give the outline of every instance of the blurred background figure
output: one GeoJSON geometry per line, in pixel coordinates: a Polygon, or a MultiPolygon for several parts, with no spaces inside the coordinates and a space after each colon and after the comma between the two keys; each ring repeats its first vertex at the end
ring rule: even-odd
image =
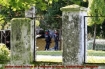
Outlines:
{"type": "Polygon", "coordinates": [[[48,30],[46,31],[45,32],[45,42],[46,40],[45,50],[49,50],[49,48],[51,41],[50,31],[48,30]]]}
{"type": "Polygon", "coordinates": [[[59,38],[59,34],[57,30],[55,30],[54,33],[54,41],[55,43],[54,50],[58,50],[58,46],[59,38]]]}
{"type": "Polygon", "coordinates": [[[4,43],[9,50],[10,50],[11,47],[10,42],[10,30],[0,30],[0,43],[4,43]]]}

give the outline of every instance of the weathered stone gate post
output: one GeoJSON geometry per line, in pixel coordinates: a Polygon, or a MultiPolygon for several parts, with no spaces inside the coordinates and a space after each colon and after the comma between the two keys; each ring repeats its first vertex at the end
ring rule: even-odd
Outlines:
{"type": "Polygon", "coordinates": [[[27,18],[14,18],[13,20],[12,18],[11,25],[11,64],[16,65],[14,66],[19,65],[26,65],[31,64],[29,63],[33,61],[33,53],[34,49],[33,51],[34,47],[33,49],[34,45],[33,47],[34,43],[34,25],[32,21],[31,23],[31,20],[27,18]]]}
{"type": "Polygon", "coordinates": [[[63,64],[66,65],[79,65],[83,64],[84,60],[84,41],[85,43],[84,38],[84,29],[85,31],[84,24],[84,16],[85,16],[87,15],[86,8],[78,6],[79,5],[72,5],[68,6],[61,8],[62,14],[62,22],[63,20],[62,25],[62,32],[63,42],[62,40],[63,44],[62,43],[63,47],[63,64]]]}

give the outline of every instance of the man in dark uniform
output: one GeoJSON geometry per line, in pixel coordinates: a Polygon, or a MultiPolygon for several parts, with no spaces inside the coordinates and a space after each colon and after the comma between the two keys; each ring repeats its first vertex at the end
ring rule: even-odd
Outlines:
{"type": "Polygon", "coordinates": [[[1,37],[1,42],[5,44],[6,44],[7,47],[10,51],[10,46],[11,48],[10,43],[10,30],[3,30],[5,31],[1,31],[1,35],[0,39],[1,37]]]}
{"type": "Polygon", "coordinates": [[[45,39],[46,43],[45,50],[48,50],[51,42],[51,37],[48,29],[45,33],[45,39]]]}
{"type": "Polygon", "coordinates": [[[10,51],[11,46],[10,45],[10,30],[7,30],[6,33],[6,45],[10,51]]]}
{"type": "Polygon", "coordinates": [[[7,47],[10,51],[10,30],[5,30],[5,34],[4,32],[2,32],[3,38],[3,43],[6,44],[7,47]]]}
{"type": "Polygon", "coordinates": [[[59,34],[57,30],[55,30],[54,35],[54,39],[55,43],[54,50],[58,50],[58,46],[59,38],[59,34]]]}

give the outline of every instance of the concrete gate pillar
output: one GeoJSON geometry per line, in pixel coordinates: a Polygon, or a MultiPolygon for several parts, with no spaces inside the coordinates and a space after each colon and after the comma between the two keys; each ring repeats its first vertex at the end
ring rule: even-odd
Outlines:
{"type": "Polygon", "coordinates": [[[66,65],[79,65],[83,64],[84,60],[84,41],[85,43],[84,39],[85,33],[84,35],[84,30],[86,30],[84,27],[84,16],[85,16],[87,15],[86,8],[78,6],[79,5],[71,5],[69,6],[68,6],[61,8],[62,14],[62,35],[63,39],[62,44],[63,42],[62,46],[63,44],[63,64],[66,65]]]}
{"type": "Polygon", "coordinates": [[[33,61],[33,53],[34,45],[33,47],[34,43],[34,25],[32,21],[30,19],[26,18],[14,18],[13,20],[12,18],[11,25],[11,64],[16,65],[14,66],[18,65],[31,64],[29,63],[33,61]]]}

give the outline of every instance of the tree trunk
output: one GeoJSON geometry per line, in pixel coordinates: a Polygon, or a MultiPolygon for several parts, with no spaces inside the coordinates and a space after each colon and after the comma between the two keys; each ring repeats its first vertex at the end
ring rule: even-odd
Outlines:
{"type": "Polygon", "coordinates": [[[94,26],[94,37],[93,46],[93,50],[95,50],[95,46],[96,46],[95,42],[97,41],[95,41],[96,37],[96,23],[94,26]]]}

